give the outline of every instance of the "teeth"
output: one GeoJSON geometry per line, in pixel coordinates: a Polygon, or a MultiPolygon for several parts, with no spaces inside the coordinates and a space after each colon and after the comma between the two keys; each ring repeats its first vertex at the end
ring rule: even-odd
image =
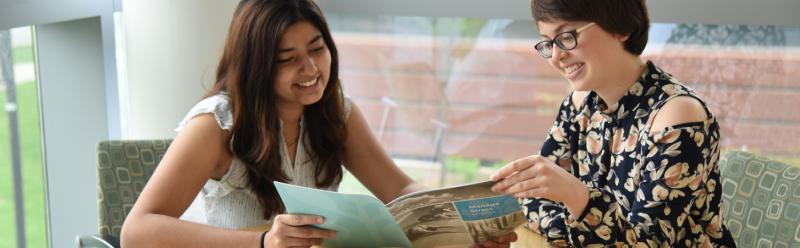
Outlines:
{"type": "Polygon", "coordinates": [[[298,85],[305,87],[311,86],[312,85],[316,83],[317,79],[318,78],[315,78],[311,80],[306,82],[298,83],[298,85]]]}
{"type": "Polygon", "coordinates": [[[572,73],[577,70],[581,68],[583,65],[583,63],[577,63],[579,64],[575,64],[565,67],[564,66],[564,71],[568,74],[572,73]]]}

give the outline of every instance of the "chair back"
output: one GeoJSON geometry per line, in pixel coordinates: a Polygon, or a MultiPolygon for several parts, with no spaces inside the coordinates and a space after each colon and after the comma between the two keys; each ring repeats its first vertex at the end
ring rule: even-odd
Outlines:
{"type": "Polygon", "coordinates": [[[724,222],[730,230],[738,247],[800,247],[800,179],[800,168],[763,157],[740,151],[733,151],[725,154],[719,163],[723,190],[722,195],[724,203],[724,222]]]}
{"type": "Polygon", "coordinates": [[[165,153],[172,140],[111,140],[100,142],[97,147],[98,204],[99,210],[99,233],[101,237],[108,237],[119,238],[123,222],[165,153]]]}

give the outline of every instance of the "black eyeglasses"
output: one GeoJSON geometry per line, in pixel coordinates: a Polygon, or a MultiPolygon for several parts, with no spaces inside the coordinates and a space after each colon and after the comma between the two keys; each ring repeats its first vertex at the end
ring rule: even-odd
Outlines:
{"type": "Polygon", "coordinates": [[[592,22],[585,25],[574,30],[568,31],[558,34],[551,40],[544,40],[536,44],[534,47],[544,58],[551,58],[553,53],[553,45],[556,44],[562,51],[566,51],[574,49],[577,45],[577,37],[578,33],[579,33],[595,24],[596,23],[592,22]]]}

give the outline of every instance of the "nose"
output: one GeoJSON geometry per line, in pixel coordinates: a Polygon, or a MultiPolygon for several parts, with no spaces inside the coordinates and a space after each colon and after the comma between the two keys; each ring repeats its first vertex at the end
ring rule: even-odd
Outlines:
{"type": "Polygon", "coordinates": [[[301,73],[310,75],[311,74],[316,74],[318,70],[316,63],[312,57],[308,56],[304,58],[302,66],[300,69],[301,73]]]}
{"type": "Polygon", "coordinates": [[[557,45],[553,44],[552,48],[551,57],[549,60],[551,64],[556,65],[558,64],[558,62],[568,55],[568,52],[563,50],[557,45]]]}

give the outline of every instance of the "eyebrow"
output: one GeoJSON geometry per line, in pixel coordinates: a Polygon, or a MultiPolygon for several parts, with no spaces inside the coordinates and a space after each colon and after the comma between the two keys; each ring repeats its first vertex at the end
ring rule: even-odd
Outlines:
{"type": "MultiPolygon", "coordinates": [[[[322,39],[322,36],[323,35],[319,34],[313,38],[309,43],[308,41],[308,45],[310,45],[322,39]]],[[[279,55],[281,53],[289,52],[294,50],[294,48],[282,48],[278,50],[279,55]]]]}
{"type": "MultiPolygon", "coordinates": [[[[563,24],[562,24],[555,29],[555,34],[557,35],[562,32],[562,30],[563,28],[571,24],[565,23],[563,24]]],[[[540,33],[540,36],[547,38],[551,38],[550,37],[544,34],[540,33]]]]}

